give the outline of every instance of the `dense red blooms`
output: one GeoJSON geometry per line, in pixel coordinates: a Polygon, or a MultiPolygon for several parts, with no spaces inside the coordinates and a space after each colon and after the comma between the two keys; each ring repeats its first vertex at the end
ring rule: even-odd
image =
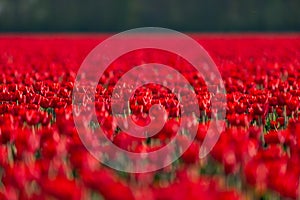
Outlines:
{"type": "MultiPolygon", "coordinates": [[[[187,117],[190,127],[198,126],[195,140],[176,162],[160,171],[143,174],[130,174],[114,171],[104,166],[91,155],[81,142],[74,124],[73,115],[79,116],[84,111],[72,112],[72,94],[73,88],[79,92],[74,98],[82,100],[81,104],[91,103],[86,99],[86,94],[92,92],[90,88],[84,86],[74,87],[76,72],[85,57],[91,49],[106,37],[97,35],[81,36],[69,36],[59,35],[55,37],[42,35],[23,37],[2,35],[0,39],[0,136],[0,199],[92,199],[97,198],[116,199],[250,199],[299,198],[300,160],[300,37],[296,35],[192,35],[206,49],[218,66],[226,87],[226,126],[208,157],[200,159],[199,154],[214,112],[211,108],[211,98],[214,94],[209,93],[209,87],[218,88],[218,81],[213,85],[207,86],[200,74],[183,59],[169,52],[150,50],[139,50],[126,54],[115,60],[99,79],[95,97],[95,105],[98,122],[105,135],[98,136],[101,142],[106,136],[112,143],[125,150],[137,153],[154,151],[166,145],[175,137],[183,117],[187,117]],[[165,125],[156,135],[144,139],[136,138],[119,129],[112,114],[111,95],[116,83],[122,75],[135,65],[158,62],[175,68],[192,84],[198,100],[200,118],[196,120],[183,115],[179,99],[173,93],[171,89],[155,84],[149,84],[137,89],[130,99],[130,114],[123,113],[123,108],[117,104],[116,112],[122,116],[118,119],[125,123],[129,117],[138,125],[145,126],[151,122],[149,114],[152,105],[159,104],[165,109],[168,116],[165,125]]],[[[187,142],[188,131],[177,140],[183,144],[187,142]]],[[[182,98],[188,98],[186,90],[182,89],[182,98]]],[[[108,152],[108,157],[119,156],[114,152],[108,152]]],[[[97,124],[90,123],[91,129],[98,129],[97,124]]],[[[218,106],[225,106],[224,102],[218,99],[218,106]]],[[[165,158],[150,158],[153,159],[168,159],[167,154],[165,158]]]]}

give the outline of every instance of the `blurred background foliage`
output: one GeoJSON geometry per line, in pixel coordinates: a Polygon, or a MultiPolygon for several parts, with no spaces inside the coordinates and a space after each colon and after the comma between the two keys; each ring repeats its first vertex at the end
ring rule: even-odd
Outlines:
{"type": "Polygon", "coordinates": [[[5,32],[22,32],[26,31],[35,32],[86,32],[112,32],[125,30],[138,27],[149,26],[157,26],[174,29],[180,31],[187,31],[191,32],[200,31],[277,31],[300,31],[300,0],[190,0],[186,1],[182,0],[0,0],[0,31],[5,32]]]}

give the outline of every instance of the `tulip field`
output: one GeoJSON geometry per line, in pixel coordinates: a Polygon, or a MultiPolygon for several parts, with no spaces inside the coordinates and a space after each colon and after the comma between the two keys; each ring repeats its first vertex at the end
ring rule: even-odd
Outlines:
{"type": "MultiPolygon", "coordinates": [[[[103,164],[92,155],[83,144],[75,126],[73,116],[81,114],[72,112],[73,90],[79,91],[82,99],[89,88],[74,86],[77,71],[87,55],[93,48],[110,35],[98,34],[0,34],[0,199],[72,199],[144,200],[219,199],[237,200],[242,199],[300,199],[300,35],[294,33],[286,34],[231,34],[189,34],[207,51],[220,71],[226,90],[226,102],[218,102],[226,108],[225,126],[213,150],[204,158],[199,158],[199,151],[211,121],[212,112],[210,99],[213,95],[209,91],[203,79],[185,60],[169,52],[148,49],[144,51],[137,50],[122,56],[111,64],[99,79],[94,103],[99,124],[105,136],[115,145],[125,150],[137,153],[154,151],[169,143],[176,134],[181,120],[181,108],[179,100],[170,89],[157,84],[147,84],[137,89],[129,102],[131,113],[127,116],[141,126],[149,124],[149,111],[152,105],[159,104],[164,107],[168,115],[164,127],[154,136],[147,138],[135,138],[116,126],[111,107],[111,95],[116,83],[128,69],[143,63],[159,62],[177,69],[192,85],[198,101],[200,117],[196,119],[188,118],[190,124],[198,129],[193,142],[180,158],[165,168],[147,173],[128,173],[115,170],[103,164]]],[[[185,143],[186,137],[182,135],[179,142],[185,143]]]]}

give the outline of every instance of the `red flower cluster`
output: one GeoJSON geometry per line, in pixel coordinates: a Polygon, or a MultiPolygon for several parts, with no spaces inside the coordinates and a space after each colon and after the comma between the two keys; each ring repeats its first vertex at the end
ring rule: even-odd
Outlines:
{"type": "MultiPolygon", "coordinates": [[[[0,36],[0,68],[3,72],[0,77],[0,199],[91,199],[95,198],[116,199],[241,199],[258,198],[271,199],[278,197],[299,198],[300,160],[300,121],[299,117],[300,95],[300,37],[296,35],[249,35],[213,36],[193,35],[209,52],[219,68],[227,90],[226,126],[217,143],[207,158],[199,159],[199,152],[206,135],[212,117],[211,99],[214,94],[209,93],[209,87],[218,87],[219,82],[212,86],[207,86],[200,75],[183,59],[169,52],[149,50],[131,52],[117,59],[100,78],[94,102],[99,124],[106,137],[119,147],[132,152],[147,152],[156,150],[169,143],[176,134],[183,117],[187,117],[190,126],[198,127],[196,138],[192,144],[175,163],[159,171],[143,174],[130,174],[114,171],[102,165],[86,149],[79,138],[73,121],[72,102],[72,89],[80,91],[78,96],[73,98],[83,99],[90,88],[80,87],[74,88],[76,71],[89,51],[105,37],[95,35],[73,37],[61,35],[55,37],[38,35],[28,37],[0,36]],[[183,115],[179,100],[171,89],[155,84],[149,84],[139,88],[130,99],[130,114],[122,114],[123,107],[116,108],[124,121],[129,117],[136,123],[142,126],[148,125],[151,120],[149,114],[152,105],[159,104],[167,111],[167,119],[163,128],[155,136],[143,139],[136,138],[119,129],[112,114],[111,97],[115,85],[121,76],[134,66],[153,62],[158,62],[175,68],[192,84],[197,97],[201,118],[194,120],[183,115]]],[[[183,134],[178,141],[183,144],[187,142],[187,139],[183,134]]],[[[226,106],[221,100],[218,106],[226,106]]],[[[97,128],[97,124],[91,124],[91,128],[97,128]]],[[[74,113],[80,117],[80,111],[74,113]]]]}

